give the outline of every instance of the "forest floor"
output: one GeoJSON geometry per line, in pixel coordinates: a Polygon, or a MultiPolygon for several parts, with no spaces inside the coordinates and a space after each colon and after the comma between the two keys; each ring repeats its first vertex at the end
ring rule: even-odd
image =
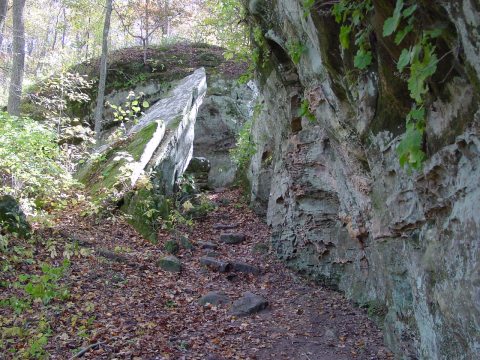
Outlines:
{"type": "MultiPolygon", "coordinates": [[[[62,249],[52,250],[52,243],[68,242],[75,243],[61,285],[69,291],[63,300],[56,297],[61,287],[55,287],[53,280],[46,283],[53,292],[48,307],[37,300],[19,311],[15,306],[0,306],[0,324],[1,328],[0,359],[17,358],[19,353],[33,358],[66,359],[76,358],[93,359],[303,359],[392,359],[391,355],[383,344],[381,331],[369,320],[364,309],[356,308],[339,293],[320,287],[300,277],[277,260],[268,248],[269,228],[242,202],[239,190],[225,190],[207,195],[218,207],[181,234],[194,246],[181,248],[176,255],[183,265],[180,273],[163,271],[158,262],[165,254],[164,246],[175,234],[161,231],[158,245],[142,239],[120,216],[98,222],[81,215],[81,207],[64,211],[53,227],[40,234],[51,242],[33,255],[46,261],[61,256],[62,249]],[[198,298],[212,291],[220,291],[233,302],[248,291],[264,298],[269,304],[264,310],[245,316],[232,316],[231,305],[199,305],[198,298]],[[199,260],[207,255],[214,259],[252,265],[238,267],[237,271],[219,272],[203,266],[199,260]],[[221,232],[234,232],[246,234],[246,240],[237,244],[220,243],[221,232]],[[31,348],[39,341],[40,349],[31,348]],[[201,248],[206,247],[219,247],[215,250],[201,248]]],[[[4,285],[0,297],[3,304],[20,295],[21,287],[5,287],[6,282],[15,282],[19,272],[40,272],[38,263],[22,261],[11,265],[10,271],[0,273],[4,285]]]]}

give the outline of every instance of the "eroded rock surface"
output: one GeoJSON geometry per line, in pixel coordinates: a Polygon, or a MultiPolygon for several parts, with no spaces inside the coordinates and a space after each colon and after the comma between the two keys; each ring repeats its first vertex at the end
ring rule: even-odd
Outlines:
{"type": "Polygon", "coordinates": [[[478,234],[480,225],[480,136],[478,34],[476,28],[480,19],[478,6],[472,0],[422,4],[425,24],[449,29],[439,41],[437,51],[444,57],[432,82],[435,86],[428,109],[425,149],[428,155],[422,171],[411,173],[399,166],[396,149],[404,132],[405,116],[411,105],[405,80],[395,75],[397,54],[392,39],[382,37],[382,24],[393,12],[394,2],[374,1],[373,35],[379,40],[373,43],[374,64],[363,72],[353,67],[354,51],[342,51],[338,40],[339,28],[331,15],[329,6],[314,6],[306,17],[301,2],[289,0],[248,2],[250,11],[265,37],[265,46],[270,56],[260,71],[259,81],[263,108],[252,128],[257,150],[249,170],[252,192],[252,203],[259,212],[265,212],[273,231],[272,244],[276,253],[292,267],[331,287],[342,290],[350,298],[368,308],[369,314],[383,326],[386,342],[399,358],[446,359],[471,359],[480,357],[480,271],[478,234]],[[291,59],[286,41],[300,43],[306,48],[296,65],[291,59]],[[313,123],[299,116],[301,101],[306,98],[316,119],[313,123]],[[462,49],[452,58],[456,45],[448,45],[447,36],[454,37],[462,49]]]}

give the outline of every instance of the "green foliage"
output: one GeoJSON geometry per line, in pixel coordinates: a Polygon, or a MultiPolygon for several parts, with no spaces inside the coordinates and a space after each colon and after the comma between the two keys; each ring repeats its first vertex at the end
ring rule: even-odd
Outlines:
{"type": "Polygon", "coordinates": [[[48,77],[37,85],[38,91],[31,91],[27,96],[29,103],[36,107],[30,110],[32,116],[39,119],[49,128],[57,133],[58,137],[58,143],[63,145],[64,153],[69,155],[67,164],[72,172],[77,162],[88,153],[88,147],[94,143],[94,135],[88,124],[82,124],[82,121],[76,116],[81,116],[77,111],[91,102],[90,94],[93,82],[89,80],[87,75],[80,75],[79,73],[67,72],[61,72],[60,74],[48,77]]]}
{"type": "Polygon", "coordinates": [[[339,37],[340,43],[343,49],[350,49],[351,36],[352,32],[355,32],[355,44],[358,48],[357,52],[354,59],[354,66],[359,69],[364,70],[371,64],[373,59],[369,37],[372,31],[371,25],[365,23],[368,15],[373,9],[373,5],[371,0],[362,1],[346,0],[341,0],[332,7],[332,14],[334,15],[336,22],[341,24],[339,37]]]}
{"type": "Polygon", "coordinates": [[[303,0],[302,3],[303,10],[303,14],[304,18],[307,18],[310,14],[312,9],[315,4],[315,0],[303,0]]]}
{"type": "Polygon", "coordinates": [[[241,169],[245,169],[249,164],[252,157],[256,152],[256,147],[252,139],[251,134],[252,120],[248,120],[242,127],[237,137],[236,147],[230,150],[230,155],[234,163],[241,169]]]}
{"type": "Polygon", "coordinates": [[[169,240],[164,243],[164,250],[168,253],[174,255],[178,253],[180,249],[180,247],[177,241],[175,240],[169,240]]]}
{"type": "Polygon", "coordinates": [[[298,115],[306,118],[311,122],[317,121],[315,115],[311,112],[310,108],[310,104],[308,100],[308,99],[305,98],[302,102],[300,106],[299,112],[298,115]]]}
{"type": "Polygon", "coordinates": [[[286,45],[288,53],[292,60],[294,64],[298,64],[299,63],[302,56],[307,50],[307,48],[304,44],[299,41],[287,41],[286,45]]]}
{"type": "MultiPolygon", "coordinates": [[[[121,126],[117,128],[121,133],[125,128],[125,124],[130,123],[136,124],[141,116],[144,115],[144,111],[149,108],[150,104],[146,101],[142,99],[144,95],[143,93],[136,95],[132,90],[127,97],[125,102],[121,105],[107,104],[114,110],[113,114],[115,122],[121,123],[121,126]]],[[[120,137],[124,135],[124,133],[118,134],[114,133],[112,137],[120,137]]],[[[115,140],[114,138],[109,140],[115,140]]]]}
{"type": "Polygon", "coordinates": [[[65,271],[70,265],[69,261],[65,260],[61,266],[57,267],[50,266],[49,264],[42,264],[41,267],[42,275],[30,275],[24,274],[19,276],[19,281],[25,292],[34,300],[39,299],[46,305],[51,301],[55,299],[65,300],[68,296],[68,290],[64,287],[59,285],[59,281],[63,276],[65,271]]]}
{"type": "Polygon", "coordinates": [[[407,116],[407,130],[398,146],[396,150],[399,157],[399,162],[403,168],[406,164],[409,168],[417,170],[420,169],[426,156],[422,149],[424,128],[425,126],[425,117],[426,115],[425,108],[414,106],[407,116]]]}
{"type": "Polygon", "coordinates": [[[172,209],[167,217],[162,224],[162,229],[171,230],[173,230],[181,226],[184,226],[188,228],[192,228],[194,223],[192,219],[190,219],[182,214],[179,210],[175,209],[172,209]]]}
{"type": "Polygon", "coordinates": [[[399,144],[396,150],[399,157],[400,166],[404,167],[406,164],[410,168],[417,170],[420,169],[425,158],[425,154],[422,150],[423,138],[423,129],[419,129],[415,124],[408,124],[406,132],[403,136],[402,140],[399,144]]]}
{"type": "MultiPolygon", "coordinates": [[[[410,96],[415,102],[415,104],[407,116],[406,121],[406,131],[402,139],[397,148],[401,167],[408,166],[408,168],[417,170],[421,168],[426,155],[423,151],[423,137],[425,125],[426,112],[423,106],[425,102],[425,97],[429,91],[427,83],[430,78],[435,74],[439,60],[435,52],[436,48],[432,41],[442,34],[441,28],[419,32],[421,36],[417,38],[415,43],[408,48],[403,49],[397,63],[397,68],[400,72],[404,72],[408,67],[409,73],[407,82],[410,96]]],[[[414,15],[418,7],[417,3],[405,8],[404,0],[397,0],[393,15],[385,21],[383,29],[383,35],[387,37],[396,33],[394,41],[399,46],[408,34],[412,32],[415,20],[414,15]],[[405,27],[401,30],[397,31],[402,22],[406,23],[405,27]]]]}
{"type": "Polygon", "coordinates": [[[5,113],[0,113],[0,161],[0,175],[3,185],[0,189],[0,194],[10,194],[33,207],[57,200],[60,200],[74,183],[70,175],[63,166],[64,158],[57,144],[57,135],[45,126],[28,118],[11,117],[5,113]]]}
{"type": "Polygon", "coordinates": [[[391,35],[396,32],[395,42],[399,46],[404,39],[413,29],[414,17],[412,16],[417,9],[418,5],[414,4],[405,9],[403,0],[397,0],[393,15],[387,19],[384,23],[383,30],[383,36],[387,37],[391,35]],[[397,32],[399,26],[402,19],[406,19],[407,25],[403,29],[397,32]]]}
{"type": "Polygon", "coordinates": [[[241,0],[207,0],[205,4],[208,16],[203,20],[198,32],[203,41],[214,40],[215,43],[227,49],[224,54],[226,59],[229,60],[234,58],[240,61],[245,61],[250,63],[251,59],[251,48],[249,38],[249,29],[245,20],[246,14],[245,8],[241,0]]]}
{"type": "Polygon", "coordinates": [[[182,207],[187,217],[193,219],[200,219],[206,216],[212,211],[216,209],[216,205],[209,200],[205,194],[199,194],[193,198],[191,202],[190,200],[182,204],[182,207]]]}
{"type": "MultiPolygon", "coordinates": [[[[147,74],[143,72],[138,72],[142,69],[131,69],[139,73],[129,74],[121,70],[118,70],[119,75],[123,75],[123,78],[118,78],[111,83],[111,87],[117,90],[126,89],[130,89],[135,87],[142,83],[146,82],[148,78],[147,74]]],[[[153,72],[157,70],[164,70],[165,64],[152,62],[151,60],[146,60],[152,64],[152,68],[153,72]]]]}
{"type": "Polygon", "coordinates": [[[419,42],[407,49],[403,49],[397,64],[397,67],[400,72],[403,72],[407,66],[410,66],[410,75],[408,81],[408,88],[410,92],[410,96],[414,99],[417,104],[422,104],[424,101],[423,97],[428,93],[427,81],[437,70],[438,59],[435,50],[435,46],[430,42],[431,34],[425,31],[419,42]]]}

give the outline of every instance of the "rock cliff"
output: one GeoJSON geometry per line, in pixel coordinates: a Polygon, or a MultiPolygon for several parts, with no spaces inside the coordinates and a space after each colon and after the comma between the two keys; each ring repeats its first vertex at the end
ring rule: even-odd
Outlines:
{"type": "Polygon", "coordinates": [[[369,40],[373,56],[373,63],[363,71],[353,67],[354,50],[341,49],[339,38],[340,28],[331,14],[332,2],[316,1],[306,12],[304,0],[250,0],[247,4],[250,23],[262,34],[255,39],[261,56],[257,66],[262,109],[254,121],[252,133],[257,149],[249,170],[252,203],[267,213],[267,220],[273,229],[272,244],[279,257],[292,267],[325,284],[342,291],[368,311],[384,329],[386,342],[400,359],[472,359],[480,357],[480,246],[478,241],[480,221],[480,138],[479,84],[480,70],[479,2],[472,0],[437,2],[418,1],[418,20],[427,28],[442,28],[442,34],[436,41],[436,50],[439,55],[438,70],[429,83],[426,127],[423,143],[426,159],[421,170],[415,171],[400,167],[396,150],[405,132],[405,117],[412,104],[405,79],[395,68],[401,50],[392,40],[382,35],[383,22],[394,12],[395,0],[373,0],[368,20],[372,30],[369,40]],[[305,98],[314,118],[309,121],[302,106],[305,98]],[[291,43],[300,45],[292,51],[291,43]]]}

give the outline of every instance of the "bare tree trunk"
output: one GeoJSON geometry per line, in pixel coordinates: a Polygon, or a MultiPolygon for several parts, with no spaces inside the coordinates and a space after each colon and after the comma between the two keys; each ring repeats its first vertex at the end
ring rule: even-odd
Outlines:
{"type": "Polygon", "coordinates": [[[23,13],[24,12],[25,0],[15,0],[13,3],[12,18],[13,16],[13,59],[9,91],[7,110],[10,115],[20,115],[20,105],[24,72],[25,60],[25,31],[23,13]]]}
{"type": "Polygon", "coordinates": [[[144,0],[146,1],[145,5],[145,20],[146,18],[145,25],[145,34],[144,53],[144,64],[148,63],[147,62],[147,54],[149,43],[149,17],[150,13],[149,8],[149,0],[144,0]]]}
{"type": "Polygon", "coordinates": [[[90,33],[90,29],[91,19],[89,16],[88,21],[88,27],[86,35],[86,47],[85,56],[85,60],[88,60],[89,50],[90,33]]]}
{"type": "Polygon", "coordinates": [[[8,0],[0,0],[0,49],[1,47],[3,42],[5,26],[5,22],[8,9],[8,0]]]}
{"type": "Polygon", "coordinates": [[[94,128],[97,140],[99,139],[101,134],[102,126],[102,121],[104,106],[105,89],[107,72],[108,39],[109,35],[111,15],[112,11],[112,0],[106,0],[106,10],[104,26],[103,30],[102,49],[101,61],[100,66],[100,75],[98,91],[97,99],[97,103],[95,111],[95,121],[94,128]]]}
{"type": "Polygon", "coordinates": [[[62,40],[61,45],[62,43],[62,48],[64,48],[66,44],[67,28],[68,24],[67,22],[66,9],[67,8],[63,7],[63,23],[62,40]]]}
{"type": "Polygon", "coordinates": [[[55,22],[53,29],[54,29],[54,35],[52,47],[52,51],[55,50],[56,45],[57,41],[58,33],[58,26],[61,10],[57,13],[56,17],[55,22]]]}
{"type": "Polygon", "coordinates": [[[168,37],[170,34],[170,19],[169,10],[170,12],[169,3],[171,1],[167,0],[164,0],[163,6],[164,8],[164,18],[162,26],[162,35],[168,37]]]}
{"type": "Polygon", "coordinates": [[[147,39],[142,37],[142,41],[143,53],[143,63],[146,64],[147,62],[147,39]]]}

